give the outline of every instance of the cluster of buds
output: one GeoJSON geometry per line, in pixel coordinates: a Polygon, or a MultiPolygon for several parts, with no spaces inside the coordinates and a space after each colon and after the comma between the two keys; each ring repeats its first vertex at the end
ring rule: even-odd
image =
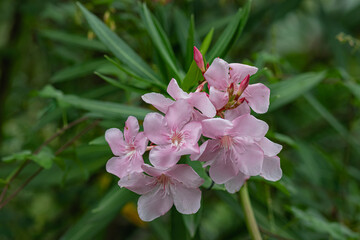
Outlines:
{"type": "Polygon", "coordinates": [[[170,99],[158,93],[149,93],[141,96],[145,102],[152,105],[162,113],[150,113],[146,115],[143,124],[144,132],[139,132],[139,124],[135,117],[130,116],[125,123],[124,133],[117,129],[113,128],[106,131],[105,137],[114,155],[107,163],[106,167],[107,171],[119,177],[118,185],[141,195],[138,201],[138,212],[141,219],[145,221],[150,221],[166,213],[174,205],[179,212],[185,214],[194,214],[200,209],[201,192],[199,188],[204,181],[188,164],[177,164],[182,156],[189,155],[191,160],[203,162],[203,168],[209,168],[209,176],[217,184],[223,184],[228,192],[233,193],[239,191],[244,182],[252,176],[259,175],[268,180],[273,181],[279,180],[282,175],[280,160],[276,155],[281,151],[282,146],[271,141],[265,137],[268,130],[267,124],[251,115],[251,109],[257,113],[264,113],[268,110],[270,91],[266,86],[260,83],[254,84],[249,84],[250,76],[257,72],[257,68],[243,64],[233,63],[229,64],[220,58],[215,59],[210,66],[205,67],[202,55],[198,49],[194,46],[194,59],[205,79],[200,83],[195,92],[187,93],[182,90],[175,79],[171,80],[166,91],[174,99],[170,99]],[[144,163],[143,154],[149,150],[149,164],[144,163]],[[200,136],[207,140],[199,145],[200,136]]]}

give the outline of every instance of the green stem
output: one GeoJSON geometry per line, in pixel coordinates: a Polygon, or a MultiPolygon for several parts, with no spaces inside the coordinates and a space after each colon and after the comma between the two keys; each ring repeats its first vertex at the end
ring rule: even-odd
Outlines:
{"type": "Polygon", "coordinates": [[[249,232],[253,240],[262,240],[262,238],[260,234],[258,226],[255,219],[250,200],[248,192],[247,183],[245,183],[242,187],[240,191],[240,198],[242,206],[244,211],[246,224],[249,232]]]}

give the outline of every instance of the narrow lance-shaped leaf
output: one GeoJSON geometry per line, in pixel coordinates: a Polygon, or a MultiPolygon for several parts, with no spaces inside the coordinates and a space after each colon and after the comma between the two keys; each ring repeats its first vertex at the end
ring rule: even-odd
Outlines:
{"type": "Polygon", "coordinates": [[[139,74],[141,77],[150,79],[155,82],[159,82],[158,77],[155,73],[144,61],[141,57],[137,54],[119,37],[113,32],[101,21],[94,15],[85,8],[82,4],[78,2],[77,4],[84,15],[90,26],[97,36],[104,44],[122,63],[126,65],[135,72],[139,74]]]}
{"type": "Polygon", "coordinates": [[[185,63],[186,63],[185,66],[187,70],[189,68],[191,63],[192,63],[193,57],[193,50],[195,39],[194,41],[195,35],[195,28],[194,17],[192,14],[191,18],[188,31],[187,38],[186,56],[185,63]]]}

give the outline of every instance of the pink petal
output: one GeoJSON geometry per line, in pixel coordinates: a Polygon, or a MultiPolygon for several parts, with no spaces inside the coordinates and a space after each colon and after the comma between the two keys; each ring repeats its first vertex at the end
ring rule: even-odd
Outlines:
{"type": "Polygon", "coordinates": [[[142,173],[133,173],[133,174],[125,176],[118,181],[118,185],[121,187],[124,187],[138,194],[143,194],[147,193],[153,189],[154,187],[155,181],[153,178],[146,175],[142,173]]]}
{"type": "Polygon", "coordinates": [[[209,93],[210,91],[209,98],[210,100],[216,109],[218,110],[225,106],[228,103],[229,99],[228,92],[224,92],[216,89],[214,87],[210,87],[209,93]]]}
{"type": "Polygon", "coordinates": [[[190,93],[190,97],[188,101],[190,105],[191,105],[201,111],[201,113],[208,117],[214,117],[216,114],[216,110],[214,106],[211,102],[209,98],[207,97],[206,93],[202,92],[197,92],[193,93],[190,93]]]}
{"type": "MultiPolygon", "coordinates": [[[[129,159],[125,157],[113,157],[107,161],[106,166],[106,171],[112,174],[121,178],[124,176],[128,175],[127,167],[129,162],[129,159]]],[[[142,172],[141,170],[137,172],[142,172]]]]}
{"type": "Polygon", "coordinates": [[[189,165],[183,164],[178,164],[166,171],[166,175],[170,176],[170,177],[175,179],[179,182],[185,185],[186,187],[191,188],[195,188],[199,187],[203,184],[204,180],[201,178],[199,176],[189,165]]]}
{"type": "Polygon", "coordinates": [[[270,181],[278,181],[282,176],[282,171],[280,165],[280,158],[276,156],[272,157],[265,156],[264,159],[261,172],[261,176],[270,181]]]}
{"type": "Polygon", "coordinates": [[[142,169],[143,169],[145,173],[149,174],[150,176],[157,177],[165,173],[165,170],[163,169],[158,168],[150,166],[151,165],[145,164],[143,166],[142,164],[142,169]]]}
{"type": "Polygon", "coordinates": [[[201,197],[201,193],[200,189],[196,188],[188,188],[186,187],[182,184],[172,184],[170,188],[171,192],[173,196],[174,204],[178,212],[182,213],[183,214],[191,214],[195,213],[199,210],[200,206],[201,197]]]}
{"type": "Polygon", "coordinates": [[[234,193],[238,191],[239,191],[242,186],[246,181],[246,180],[250,177],[240,172],[237,175],[225,183],[225,187],[228,192],[230,193],[234,193]]]}
{"type": "Polygon", "coordinates": [[[134,141],[134,145],[139,154],[143,155],[146,150],[146,148],[148,144],[148,139],[145,134],[144,132],[139,132],[141,133],[138,133],[134,141]]]}
{"type": "Polygon", "coordinates": [[[143,101],[147,103],[152,105],[160,111],[164,113],[166,113],[168,109],[174,102],[173,100],[166,98],[161,94],[157,93],[147,93],[142,96],[143,101]]]}
{"type": "Polygon", "coordinates": [[[113,128],[109,129],[108,129],[105,134],[105,138],[109,145],[114,155],[119,156],[123,154],[125,146],[125,142],[124,141],[122,132],[119,129],[113,128]]]}
{"type": "Polygon", "coordinates": [[[158,113],[150,113],[145,116],[145,117],[143,125],[145,134],[148,139],[152,142],[156,144],[162,145],[171,143],[170,139],[169,138],[169,130],[166,125],[166,122],[165,117],[158,113]]]}
{"type": "Polygon", "coordinates": [[[250,76],[256,73],[258,69],[258,68],[251,66],[243,64],[235,63],[231,63],[230,65],[229,63],[230,70],[230,74],[232,82],[236,83],[240,83],[247,75],[251,75],[250,76]]]}
{"type": "Polygon", "coordinates": [[[209,172],[211,178],[214,182],[218,184],[222,184],[226,182],[232,178],[237,175],[238,171],[231,158],[229,152],[224,152],[224,150],[221,150],[221,154],[218,154],[218,158],[211,166],[209,172]]]}
{"type": "Polygon", "coordinates": [[[237,108],[225,111],[225,115],[224,113],[225,119],[226,119],[231,121],[238,117],[242,115],[249,114],[250,114],[250,109],[247,103],[245,102],[242,103],[242,104],[237,107],[237,108]]]}
{"type": "Polygon", "coordinates": [[[220,140],[207,140],[200,148],[200,153],[202,150],[202,153],[199,158],[198,156],[198,161],[207,162],[206,166],[207,165],[210,165],[219,158],[221,158],[223,153],[222,152],[220,147],[220,140]]]}
{"type": "Polygon", "coordinates": [[[253,176],[260,174],[263,162],[264,157],[263,152],[259,146],[255,143],[245,142],[247,141],[242,140],[238,140],[238,144],[234,144],[233,151],[234,149],[234,156],[236,159],[237,167],[242,173],[246,175],[253,176]]]}
{"type": "Polygon", "coordinates": [[[163,215],[169,211],[173,204],[173,200],[170,194],[166,194],[163,190],[161,186],[159,186],[159,187],[150,192],[146,194],[141,196],[138,201],[138,209],[139,217],[144,221],[151,221],[158,217],[163,215]]]}
{"type": "Polygon", "coordinates": [[[256,83],[258,84],[253,84],[248,86],[245,90],[242,96],[244,96],[246,100],[247,100],[250,107],[257,113],[266,113],[269,107],[270,89],[268,88],[264,85],[260,83],[256,83]]]}
{"type": "Polygon", "coordinates": [[[193,108],[188,104],[186,100],[182,99],[179,99],[170,107],[166,113],[165,118],[168,125],[169,129],[174,130],[179,130],[191,119],[192,115],[193,108]]]}
{"type": "Polygon", "coordinates": [[[194,161],[199,159],[203,154],[207,147],[207,145],[209,142],[209,140],[208,140],[202,144],[199,149],[199,153],[192,154],[190,157],[191,160],[194,161]]]}
{"type": "Polygon", "coordinates": [[[206,137],[213,138],[213,139],[220,138],[225,135],[229,130],[233,128],[233,125],[231,121],[225,119],[217,118],[212,118],[214,119],[209,119],[202,121],[202,131],[204,136],[206,137]]]}
{"type": "Polygon", "coordinates": [[[241,136],[246,137],[252,137],[260,140],[260,139],[264,137],[269,128],[266,122],[263,121],[255,118],[255,117],[249,114],[245,114],[247,115],[242,115],[232,121],[234,127],[228,131],[227,135],[228,134],[235,137],[241,136]]]}
{"type": "Polygon", "coordinates": [[[167,88],[167,92],[168,92],[170,96],[176,100],[181,99],[185,99],[189,97],[189,94],[183,91],[179,86],[177,82],[173,77],[169,84],[167,88]]]}
{"type": "Polygon", "coordinates": [[[219,90],[226,90],[229,85],[230,85],[229,72],[229,66],[227,62],[222,59],[218,58],[216,58],[204,74],[204,76],[210,86],[212,86],[219,90]]]}
{"type": "Polygon", "coordinates": [[[187,124],[182,128],[181,132],[183,132],[186,143],[192,145],[196,144],[196,146],[198,142],[202,132],[202,124],[199,122],[191,122],[187,124]]]}
{"type": "Polygon", "coordinates": [[[276,156],[282,149],[282,145],[275,143],[269,140],[269,139],[265,137],[258,141],[259,146],[261,147],[264,152],[264,155],[271,157],[276,156]]]}
{"type": "Polygon", "coordinates": [[[125,123],[124,132],[125,141],[128,143],[132,143],[134,140],[139,130],[139,126],[138,121],[135,117],[131,116],[130,115],[125,123]]]}
{"type": "Polygon", "coordinates": [[[163,146],[157,146],[153,148],[150,152],[149,157],[150,162],[157,168],[166,169],[173,166],[178,162],[180,158],[180,154],[177,154],[177,149],[173,147],[170,145],[167,145],[163,146]]]}

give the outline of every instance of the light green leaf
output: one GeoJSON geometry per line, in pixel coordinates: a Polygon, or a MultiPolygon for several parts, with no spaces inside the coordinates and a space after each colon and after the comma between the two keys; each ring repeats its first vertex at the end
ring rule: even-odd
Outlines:
{"type": "Polygon", "coordinates": [[[105,139],[105,136],[103,135],[101,136],[100,136],[96,138],[89,142],[89,145],[107,145],[107,143],[105,139]]]}
{"type": "Polygon", "coordinates": [[[106,227],[119,212],[126,203],[133,201],[136,196],[135,194],[126,189],[121,189],[117,186],[113,187],[99,203],[98,206],[90,210],[81,217],[61,238],[63,240],[72,239],[70,240],[94,239],[97,234],[106,227]]]}
{"type": "Polygon", "coordinates": [[[275,84],[270,85],[269,87],[271,91],[271,101],[269,111],[275,110],[276,109],[294,100],[303,94],[308,91],[322,81],[326,77],[326,72],[320,72],[318,73],[305,73],[283,81],[275,84]]]}
{"type": "Polygon", "coordinates": [[[173,77],[176,79],[182,79],[182,75],[179,71],[179,67],[177,65],[175,55],[173,51],[169,40],[166,35],[166,34],[159,23],[149,11],[145,3],[143,3],[141,10],[141,17],[146,29],[149,34],[154,45],[158,51],[164,62],[169,68],[174,75],[173,77]]]}
{"type": "Polygon", "coordinates": [[[69,80],[71,80],[91,74],[98,68],[107,64],[109,64],[108,61],[102,59],[100,60],[93,60],[86,62],[81,63],[64,69],[54,74],[50,79],[51,83],[61,82],[69,80]]]}
{"type": "Polygon", "coordinates": [[[231,48],[236,42],[240,36],[247,21],[250,11],[251,4],[252,0],[248,0],[244,8],[238,10],[238,11],[234,16],[231,21],[221,35],[214,46],[209,53],[209,54],[207,58],[208,59],[210,63],[214,58],[218,57],[223,58],[228,52],[231,48]]]}
{"type": "Polygon", "coordinates": [[[16,160],[21,161],[23,161],[29,158],[32,154],[30,150],[25,150],[23,151],[6,156],[5,155],[2,159],[2,161],[7,162],[11,162],[16,160]]]}
{"type": "MultiPolygon", "coordinates": [[[[193,60],[187,73],[185,77],[182,82],[182,88],[185,92],[189,90],[200,81],[203,80],[203,76],[200,69],[198,67],[194,60],[193,60]]],[[[205,38],[200,48],[200,52],[204,55],[205,55],[211,42],[214,30],[212,28],[205,38]]],[[[204,61],[205,63],[205,58],[204,61]]]]}
{"type": "Polygon", "coordinates": [[[33,160],[35,162],[42,167],[46,169],[52,168],[51,167],[54,161],[55,156],[54,155],[50,148],[46,147],[44,147],[38,154],[29,156],[29,159],[33,160]]]}
{"type": "Polygon", "coordinates": [[[144,94],[149,92],[147,90],[135,87],[125,84],[113,79],[102,74],[97,72],[95,72],[95,74],[110,84],[114,86],[122,89],[126,91],[132,92],[136,92],[140,94],[144,94]]]}
{"type": "Polygon", "coordinates": [[[89,99],[83,98],[73,95],[64,95],[61,91],[57,90],[49,85],[39,92],[39,96],[50,98],[55,98],[58,102],[64,106],[71,106],[89,111],[96,114],[96,116],[104,118],[112,118],[127,117],[130,115],[141,118],[144,118],[146,114],[151,111],[143,108],[115,103],[89,99]]]}
{"type": "Polygon", "coordinates": [[[158,77],[152,69],[144,62],[142,58],[135,53],[124,41],[113,32],[101,21],[94,15],[85,8],[82,4],[78,2],[77,4],[84,15],[90,26],[97,36],[103,43],[122,63],[126,65],[140,76],[151,80],[154,82],[159,82],[158,77]]]}
{"type": "Polygon", "coordinates": [[[58,30],[43,30],[39,32],[41,33],[40,34],[45,37],[59,42],[80,47],[92,49],[102,51],[106,51],[107,49],[102,43],[96,40],[90,40],[82,36],[75,35],[66,33],[65,32],[61,32],[58,30]]]}
{"type": "Polygon", "coordinates": [[[349,81],[343,84],[352,92],[355,97],[357,97],[360,101],[360,85],[354,82],[349,81]]]}

